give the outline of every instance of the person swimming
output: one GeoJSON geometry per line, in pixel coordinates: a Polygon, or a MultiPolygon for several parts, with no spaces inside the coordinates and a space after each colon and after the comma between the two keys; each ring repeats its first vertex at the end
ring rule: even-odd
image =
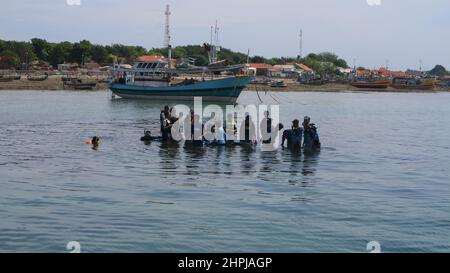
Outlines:
{"type": "Polygon", "coordinates": [[[95,136],[93,137],[89,140],[85,142],[86,144],[91,145],[92,145],[92,149],[97,150],[99,146],[100,142],[100,138],[101,137],[95,136]]]}
{"type": "Polygon", "coordinates": [[[151,131],[146,129],[145,131],[144,129],[144,135],[145,136],[141,137],[141,141],[148,142],[156,140],[162,140],[162,137],[156,137],[152,136],[151,131]]]}
{"type": "Polygon", "coordinates": [[[95,136],[90,139],[91,140],[86,141],[86,144],[91,145],[98,146],[100,143],[100,138],[97,136],[95,136]]]}

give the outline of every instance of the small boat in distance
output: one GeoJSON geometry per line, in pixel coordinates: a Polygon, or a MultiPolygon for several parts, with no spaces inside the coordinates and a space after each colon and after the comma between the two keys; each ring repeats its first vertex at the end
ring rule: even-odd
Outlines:
{"type": "Polygon", "coordinates": [[[45,75],[41,76],[37,76],[27,75],[27,80],[30,81],[44,81],[48,79],[48,75],[46,72],[45,75]]]}
{"type": "Polygon", "coordinates": [[[369,78],[365,79],[355,79],[350,85],[358,88],[379,89],[387,89],[391,84],[391,80],[387,79],[372,79],[369,78]]]}
{"type": "Polygon", "coordinates": [[[0,75],[0,82],[10,82],[14,81],[14,77],[8,76],[6,76],[0,75]]]}
{"type": "Polygon", "coordinates": [[[402,78],[394,78],[392,83],[391,86],[392,87],[396,89],[407,90],[433,90],[437,82],[433,79],[424,79],[402,78]]]}
{"type": "Polygon", "coordinates": [[[269,86],[273,88],[286,88],[288,85],[283,81],[273,81],[269,83],[269,86]]]}
{"type": "Polygon", "coordinates": [[[72,79],[63,81],[64,85],[64,87],[67,87],[72,88],[76,90],[92,90],[97,86],[97,82],[91,81],[84,81],[81,79],[76,78],[72,78],[72,79]]]}

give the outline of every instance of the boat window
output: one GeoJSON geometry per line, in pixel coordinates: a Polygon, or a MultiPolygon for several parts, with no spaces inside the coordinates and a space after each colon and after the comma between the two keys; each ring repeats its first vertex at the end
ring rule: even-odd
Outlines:
{"type": "Polygon", "coordinates": [[[144,63],[139,63],[137,67],[137,68],[141,68],[143,64],[144,63]]]}
{"type": "Polygon", "coordinates": [[[151,68],[153,69],[157,67],[158,65],[158,63],[154,63],[151,68]]]}

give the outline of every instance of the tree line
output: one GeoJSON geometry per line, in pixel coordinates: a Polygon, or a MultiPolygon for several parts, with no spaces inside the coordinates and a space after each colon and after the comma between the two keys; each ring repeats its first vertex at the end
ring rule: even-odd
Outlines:
{"type": "MultiPolygon", "coordinates": [[[[109,65],[115,62],[120,63],[133,63],[138,56],[150,54],[159,54],[167,56],[167,49],[163,48],[153,48],[148,50],[141,46],[132,46],[119,44],[107,45],[102,45],[94,44],[86,40],[74,43],[65,41],[66,42],[53,43],[37,37],[26,42],[0,40],[0,68],[16,68],[23,64],[28,64],[35,61],[48,63],[54,67],[62,63],[75,63],[82,65],[88,62],[94,62],[104,65],[109,65]]],[[[317,54],[311,53],[303,58],[289,57],[266,58],[261,56],[253,56],[248,59],[252,63],[266,63],[274,65],[294,62],[303,63],[321,74],[331,74],[336,72],[338,68],[349,68],[347,62],[333,53],[327,52],[317,54]]],[[[187,59],[194,60],[194,64],[200,66],[208,65],[208,60],[207,55],[203,47],[199,45],[189,45],[187,46],[178,46],[173,49],[173,57],[177,59],[187,59]]],[[[248,56],[243,53],[235,52],[229,49],[222,48],[218,55],[219,59],[227,59],[231,64],[242,63],[246,63],[248,56]]]]}
{"type": "MultiPolygon", "coordinates": [[[[28,64],[37,61],[41,63],[47,63],[56,68],[58,64],[65,63],[75,63],[82,65],[88,62],[94,62],[104,65],[110,65],[114,63],[133,63],[137,57],[144,55],[157,54],[167,56],[167,48],[157,48],[147,49],[141,46],[134,46],[118,44],[108,45],[102,45],[94,44],[89,41],[85,40],[73,43],[67,41],[56,43],[49,42],[44,39],[35,38],[30,41],[10,41],[0,40],[0,69],[19,68],[23,64],[28,64]]],[[[256,56],[248,57],[245,53],[235,52],[226,48],[222,48],[218,55],[218,59],[227,59],[231,64],[246,63],[247,59],[252,63],[265,63],[273,65],[277,65],[296,62],[297,63],[302,63],[310,67],[319,74],[334,74],[338,73],[338,68],[349,68],[347,62],[333,53],[325,52],[316,54],[312,53],[302,58],[298,57],[283,57],[267,58],[260,56],[256,56]]],[[[173,57],[177,59],[193,60],[195,65],[204,66],[208,64],[208,57],[203,47],[199,45],[190,45],[186,46],[180,46],[173,48],[173,57]]],[[[450,74],[443,66],[438,65],[428,74],[441,76],[450,74]]]]}
{"type": "Polygon", "coordinates": [[[111,64],[115,62],[131,62],[139,56],[147,54],[147,50],[143,47],[139,46],[130,46],[118,44],[104,46],[93,44],[86,40],[74,43],[68,42],[52,43],[43,39],[35,38],[29,42],[9,41],[0,40],[0,51],[1,65],[4,67],[17,67],[23,64],[28,64],[34,61],[45,62],[55,67],[59,64],[64,63],[76,63],[82,65],[88,62],[95,62],[101,64],[111,64]]]}

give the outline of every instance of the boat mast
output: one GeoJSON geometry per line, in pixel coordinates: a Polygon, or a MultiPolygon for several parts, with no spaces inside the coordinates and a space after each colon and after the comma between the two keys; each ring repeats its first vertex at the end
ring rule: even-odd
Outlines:
{"type": "Polygon", "coordinates": [[[299,43],[299,58],[300,60],[303,56],[303,31],[304,30],[300,29],[300,33],[299,38],[300,38],[299,43]]]}
{"type": "MultiPolygon", "coordinates": [[[[171,14],[170,9],[170,5],[167,5],[165,14],[166,16],[165,35],[165,46],[167,47],[168,51],[168,66],[169,70],[170,71],[172,67],[172,48],[171,44],[170,27],[170,16],[171,14]]],[[[169,81],[171,76],[169,71],[169,73],[169,81]]]]}

